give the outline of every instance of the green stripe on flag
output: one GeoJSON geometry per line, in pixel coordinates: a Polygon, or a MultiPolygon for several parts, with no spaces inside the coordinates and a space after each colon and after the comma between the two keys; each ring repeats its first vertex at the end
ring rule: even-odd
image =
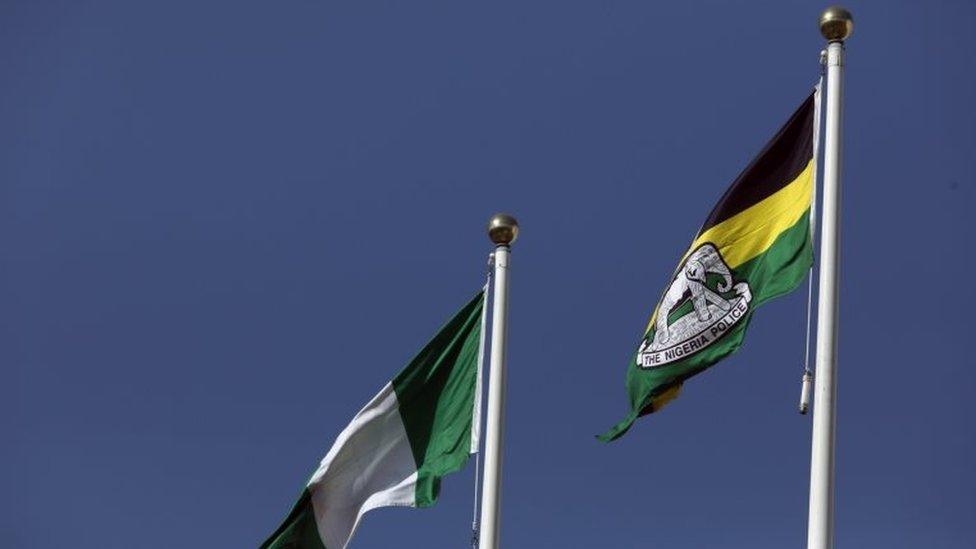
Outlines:
{"type": "Polygon", "coordinates": [[[813,262],[813,245],[810,235],[810,209],[791,227],[779,235],[773,245],[765,252],[735,269],[736,276],[749,280],[753,287],[753,297],[757,306],[794,290],[803,281],[813,262]]]}
{"type": "Polygon", "coordinates": [[[402,420],[417,464],[418,476],[416,491],[416,506],[428,507],[436,501],[439,491],[440,476],[459,470],[469,458],[472,418],[480,337],[480,326],[484,300],[484,292],[479,292],[463,309],[456,314],[393,381],[402,420]]]}
{"type": "Polygon", "coordinates": [[[278,529],[261,545],[259,549],[326,549],[321,541],[316,524],[309,491],[306,488],[288,516],[278,529]]]}

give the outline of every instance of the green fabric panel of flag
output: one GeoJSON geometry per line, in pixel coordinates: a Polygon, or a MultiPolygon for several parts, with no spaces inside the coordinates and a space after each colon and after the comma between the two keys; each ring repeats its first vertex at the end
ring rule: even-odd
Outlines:
{"type": "Polygon", "coordinates": [[[416,506],[423,507],[433,505],[439,493],[440,477],[462,468],[469,456],[480,337],[482,310],[484,306],[484,293],[480,292],[456,314],[393,381],[399,404],[399,409],[418,468],[418,478],[416,492],[416,506]]]}
{"type": "Polygon", "coordinates": [[[306,488],[288,516],[274,533],[261,545],[259,549],[325,549],[318,532],[309,490],[306,488]]]}

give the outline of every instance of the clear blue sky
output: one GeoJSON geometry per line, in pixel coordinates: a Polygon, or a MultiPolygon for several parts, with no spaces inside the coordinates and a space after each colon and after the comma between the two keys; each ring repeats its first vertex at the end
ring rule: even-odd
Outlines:
{"type": "MultiPolygon", "coordinates": [[[[505,2],[491,6],[455,2],[7,1],[0,6],[0,396],[0,546],[14,548],[253,547],[273,530],[340,429],[482,283],[490,213],[516,213],[524,228],[513,255],[509,397],[502,540],[505,547],[801,548],[806,528],[810,419],[796,414],[803,338],[803,292],[772,302],[756,316],[742,352],[688,383],[680,399],[609,447],[593,439],[625,413],[624,370],[649,314],[679,255],[716,199],[808,92],[818,75],[820,2],[505,2]]],[[[971,548],[976,538],[976,471],[973,253],[976,156],[976,9],[970,2],[851,2],[857,25],[848,52],[836,523],[838,548],[971,548]]],[[[465,548],[471,514],[472,467],[446,480],[440,504],[432,510],[382,510],[368,515],[353,543],[354,548],[407,547],[465,548]]]]}

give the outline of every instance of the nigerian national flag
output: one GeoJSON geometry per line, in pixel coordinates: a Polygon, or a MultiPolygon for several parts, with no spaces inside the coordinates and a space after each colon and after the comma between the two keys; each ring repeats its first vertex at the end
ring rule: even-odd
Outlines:
{"type": "MultiPolygon", "coordinates": [[[[428,507],[437,501],[441,476],[462,468],[470,453],[477,452],[480,429],[480,375],[482,360],[485,291],[481,291],[449,321],[405,368],[380,390],[341,433],[309,481],[288,517],[261,547],[272,549],[344,549],[351,538],[363,514],[372,509],[385,506],[428,507]]],[[[380,348],[363,356],[371,364],[386,358],[380,348]]]]}
{"type": "Polygon", "coordinates": [[[819,85],[754,160],[738,177],[713,209],[682,259],[654,311],[638,349],[629,365],[626,383],[632,412],[600,438],[605,441],[614,440],[627,432],[637,417],[654,412],[676,397],[683,382],[737,350],[742,343],[750,318],[758,306],[797,287],[812,266],[811,212],[814,193],[816,156],[815,152],[819,118],[819,90],[819,85]]]}

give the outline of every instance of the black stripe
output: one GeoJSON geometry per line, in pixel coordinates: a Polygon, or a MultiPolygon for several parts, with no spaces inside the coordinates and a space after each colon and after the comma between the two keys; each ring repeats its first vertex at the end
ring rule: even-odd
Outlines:
{"type": "Polygon", "coordinates": [[[699,234],[765,199],[790,183],[805,169],[812,157],[813,146],[814,94],[811,94],[762,151],[737,178],[721,198],[706,220],[699,234]]]}

